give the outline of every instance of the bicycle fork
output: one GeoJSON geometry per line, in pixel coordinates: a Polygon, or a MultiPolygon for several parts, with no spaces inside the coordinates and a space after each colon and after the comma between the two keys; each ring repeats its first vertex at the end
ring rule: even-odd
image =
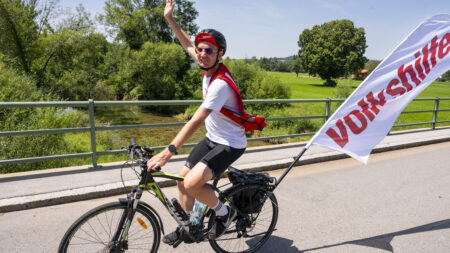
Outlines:
{"type": "Polygon", "coordinates": [[[122,252],[128,249],[128,245],[127,238],[130,226],[131,226],[134,216],[136,212],[137,206],[142,195],[142,190],[138,187],[134,187],[131,193],[127,195],[127,200],[121,199],[120,198],[120,202],[127,202],[127,207],[122,214],[121,218],[116,231],[110,243],[111,248],[111,252],[122,252]]]}

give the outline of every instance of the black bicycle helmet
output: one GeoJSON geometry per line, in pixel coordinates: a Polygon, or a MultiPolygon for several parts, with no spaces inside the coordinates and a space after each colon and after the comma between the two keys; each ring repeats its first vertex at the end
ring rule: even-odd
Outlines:
{"type": "Polygon", "coordinates": [[[204,29],[200,31],[200,33],[196,36],[195,41],[195,46],[198,46],[199,43],[203,41],[209,42],[219,47],[219,50],[222,49],[224,54],[225,54],[227,47],[226,41],[224,35],[218,31],[214,29],[204,29]]]}

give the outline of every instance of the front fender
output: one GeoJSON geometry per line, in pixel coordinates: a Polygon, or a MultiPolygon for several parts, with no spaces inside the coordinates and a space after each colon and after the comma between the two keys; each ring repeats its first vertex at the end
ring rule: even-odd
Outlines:
{"type": "Polygon", "coordinates": [[[156,211],[155,209],[145,202],[141,201],[140,200],[138,204],[144,207],[150,212],[154,214],[158,219],[159,224],[163,235],[165,234],[163,225],[162,220],[160,216],[156,211]]]}

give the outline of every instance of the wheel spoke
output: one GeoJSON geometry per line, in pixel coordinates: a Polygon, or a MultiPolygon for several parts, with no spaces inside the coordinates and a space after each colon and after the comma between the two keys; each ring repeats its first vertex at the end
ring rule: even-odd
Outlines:
{"type": "Polygon", "coordinates": [[[122,212],[126,211],[126,206],[117,202],[103,205],[90,211],[77,220],[63,238],[61,243],[59,252],[108,252],[115,247],[119,247],[126,246],[130,252],[154,252],[158,249],[160,237],[159,226],[153,214],[149,213],[146,209],[138,205],[135,216],[143,220],[147,226],[146,230],[136,222],[132,222],[129,228],[128,233],[127,240],[122,242],[112,242],[111,239],[116,233],[116,229],[121,229],[118,225],[122,216],[122,212]]]}
{"type": "Polygon", "coordinates": [[[267,191],[262,185],[247,185],[235,187],[237,188],[230,191],[229,195],[223,197],[230,200],[232,205],[238,208],[240,206],[247,210],[255,211],[257,207],[260,212],[246,214],[240,210],[238,218],[231,224],[229,229],[222,236],[215,240],[210,240],[211,246],[218,252],[246,252],[255,251],[261,247],[267,240],[271,234],[275,229],[276,222],[278,217],[278,205],[275,197],[272,193],[267,191]],[[264,203],[259,202],[258,200],[242,196],[248,196],[243,193],[253,192],[256,194],[251,196],[259,196],[255,193],[264,193],[264,203]],[[238,201],[246,201],[246,204],[239,205],[238,201]]]}

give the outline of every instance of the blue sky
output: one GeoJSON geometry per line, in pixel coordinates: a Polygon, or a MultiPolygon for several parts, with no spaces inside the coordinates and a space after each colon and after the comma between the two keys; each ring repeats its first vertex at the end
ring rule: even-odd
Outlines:
{"type": "MultiPolygon", "coordinates": [[[[395,1],[381,0],[307,0],[203,0],[195,2],[195,7],[199,13],[196,21],[200,28],[214,28],[222,32],[226,37],[228,45],[227,56],[232,58],[271,57],[284,57],[296,54],[299,49],[297,43],[299,36],[304,29],[309,29],[316,25],[338,19],[348,19],[354,22],[356,27],[364,27],[368,46],[364,55],[370,59],[383,59],[413,30],[424,20],[436,14],[450,14],[450,2],[442,0],[428,0],[416,1],[399,0],[395,1]]],[[[81,3],[92,16],[104,12],[104,1],[95,0],[60,0],[60,6],[74,8],[81,3]]]]}

